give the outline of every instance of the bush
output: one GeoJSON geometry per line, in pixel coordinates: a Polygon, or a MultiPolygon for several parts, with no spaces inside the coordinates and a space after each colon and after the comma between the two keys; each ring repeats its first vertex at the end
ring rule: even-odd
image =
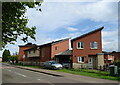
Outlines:
{"type": "Polygon", "coordinates": [[[120,66],[120,58],[118,61],[117,59],[114,63],[114,65],[118,66],[119,68],[120,66]]]}
{"type": "Polygon", "coordinates": [[[14,65],[14,63],[18,63],[18,55],[11,55],[13,56],[9,56],[9,61],[13,63],[14,65]]]}

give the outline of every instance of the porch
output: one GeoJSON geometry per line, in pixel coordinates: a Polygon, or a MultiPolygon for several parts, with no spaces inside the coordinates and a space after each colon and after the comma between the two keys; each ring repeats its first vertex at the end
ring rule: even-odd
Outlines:
{"type": "Polygon", "coordinates": [[[55,55],[55,60],[59,63],[61,63],[64,67],[71,68],[72,68],[72,50],[68,50],[64,51],[55,55]]]}
{"type": "Polygon", "coordinates": [[[100,67],[104,66],[104,55],[102,53],[98,53],[95,55],[88,55],[88,68],[93,69],[100,69],[100,67]]]}

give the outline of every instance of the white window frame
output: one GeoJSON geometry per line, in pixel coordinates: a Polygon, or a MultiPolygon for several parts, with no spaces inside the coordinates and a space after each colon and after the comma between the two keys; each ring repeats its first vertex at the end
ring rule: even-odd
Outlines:
{"type": "Polygon", "coordinates": [[[78,63],[84,63],[85,61],[85,57],[82,56],[78,56],[77,59],[78,59],[78,63]],[[84,61],[82,61],[82,57],[84,58],[84,61]]]}
{"type": "Polygon", "coordinates": [[[81,48],[82,43],[81,45],[81,43],[83,42],[77,42],[77,49],[84,49],[84,41],[83,44],[83,48],[81,48]],[[78,43],[80,43],[80,47],[78,47],[78,43]]]}
{"type": "Polygon", "coordinates": [[[98,49],[98,42],[94,41],[90,42],[90,49],[98,49]],[[97,47],[92,48],[92,43],[96,43],[97,45],[97,47]]]}

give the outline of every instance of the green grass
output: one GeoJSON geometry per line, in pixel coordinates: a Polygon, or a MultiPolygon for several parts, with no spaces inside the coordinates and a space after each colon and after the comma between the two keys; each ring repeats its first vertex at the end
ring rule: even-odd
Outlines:
{"type": "MultiPolygon", "coordinates": [[[[97,78],[105,79],[118,81],[119,80],[120,82],[120,77],[112,76],[111,77],[109,72],[100,71],[91,69],[62,69],[60,70],[51,70],[54,71],[62,72],[69,73],[79,75],[87,76],[97,78]]],[[[37,66],[27,65],[19,64],[15,64],[15,65],[28,67],[35,68],[42,68],[43,70],[43,67],[37,66]]],[[[48,70],[48,69],[47,68],[47,70],[48,70]]],[[[49,70],[50,70],[50,69],[49,68],[49,70]]]]}
{"type": "Polygon", "coordinates": [[[118,81],[119,79],[119,77],[110,76],[109,74],[111,74],[109,72],[105,72],[96,70],[84,69],[63,69],[59,70],[56,71],[60,72],[64,72],[74,74],[86,76],[97,78],[106,79],[110,80],[114,80],[118,81]]]}
{"type": "Polygon", "coordinates": [[[22,66],[34,68],[43,68],[39,66],[27,65],[19,64],[15,64],[13,65],[22,66]]]}

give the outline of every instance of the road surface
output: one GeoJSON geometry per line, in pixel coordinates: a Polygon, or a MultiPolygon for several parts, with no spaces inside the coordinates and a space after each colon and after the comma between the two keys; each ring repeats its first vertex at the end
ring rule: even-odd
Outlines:
{"type": "MultiPolygon", "coordinates": [[[[1,70],[2,68],[2,81],[3,85],[5,85],[4,83],[34,83],[38,84],[42,83],[43,85],[43,83],[47,85],[56,85],[58,82],[58,84],[63,83],[70,83],[74,84],[75,83],[79,85],[79,83],[98,83],[96,82],[100,83],[103,80],[101,79],[97,79],[93,78],[91,82],[90,78],[89,77],[87,81],[87,79],[82,79],[85,77],[81,78],[81,77],[79,78],[75,77],[77,78],[73,77],[69,77],[61,76],[63,77],[59,76],[54,76],[42,73],[31,71],[23,69],[18,68],[11,66],[2,65],[1,70]]],[[[104,80],[105,83],[110,83],[109,82],[109,80],[104,80]]],[[[17,85],[19,84],[15,84],[17,85]]],[[[103,85],[102,83],[101,85],[103,85]]],[[[108,84],[104,84],[106,85],[108,84]]]]}

